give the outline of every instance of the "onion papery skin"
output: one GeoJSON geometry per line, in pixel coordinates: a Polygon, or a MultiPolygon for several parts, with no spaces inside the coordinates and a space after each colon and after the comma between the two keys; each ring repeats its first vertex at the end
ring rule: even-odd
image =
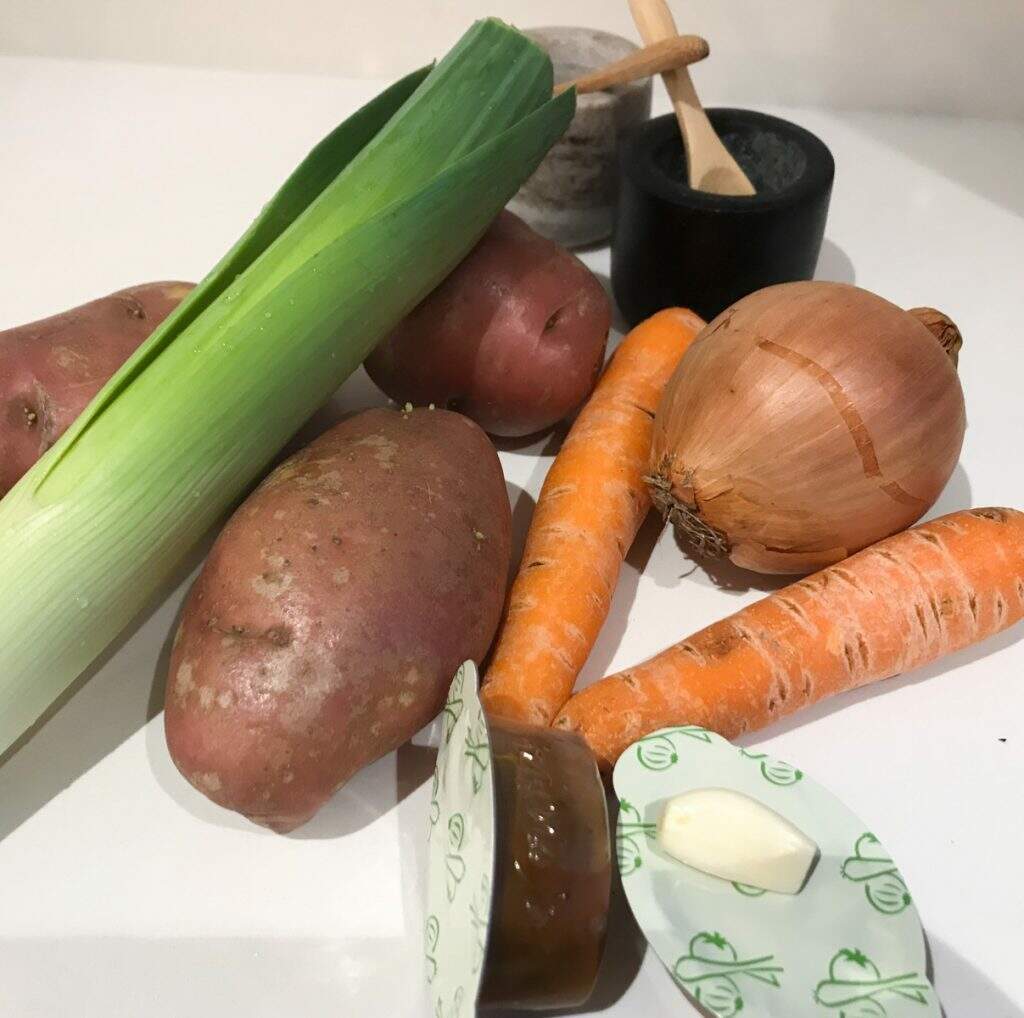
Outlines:
{"type": "Polygon", "coordinates": [[[963,394],[953,361],[926,325],[908,312],[866,290],[840,283],[796,282],[767,288],[745,297],[713,320],[689,348],[666,388],[656,415],[648,481],[653,501],[681,536],[700,551],[762,573],[795,574],[817,570],[913,524],[936,502],[958,461],[966,425],[963,394]]]}

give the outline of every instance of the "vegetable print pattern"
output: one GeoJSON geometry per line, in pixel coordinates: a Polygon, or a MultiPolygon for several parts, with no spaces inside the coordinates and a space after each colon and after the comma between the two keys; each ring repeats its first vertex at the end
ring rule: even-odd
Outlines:
{"type": "Polygon", "coordinates": [[[474,795],[479,792],[490,764],[490,747],[486,723],[482,715],[470,725],[466,735],[464,754],[470,759],[472,766],[472,785],[474,795]]]}
{"type": "Polygon", "coordinates": [[[860,950],[846,948],[837,952],[830,962],[828,977],[820,982],[815,990],[814,998],[817,1003],[831,1010],[841,1018],[884,1018],[890,1014],[909,1013],[909,1010],[891,1010],[893,1004],[907,1000],[920,1006],[928,1004],[931,988],[927,980],[916,972],[908,972],[884,976],[877,965],[860,950]]]}
{"type": "Polygon", "coordinates": [[[429,841],[433,834],[433,831],[440,818],[440,805],[438,801],[439,786],[440,780],[439,771],[436,766],[433,773],[431,798],[428,816],[428,828],[427,837],[429,841]]]}
{"type": "Polygon", "coordinates": [[[425,927],[425,945],[426,977],[428,984],[432,983],[437,973],[437,967],[436,953],[439,937],[439,921],[435,915],[429,915],[425,927]]]}
{"type": "Polygon", "coordinates": [[[620,803],[615,841],[625,894],[643,932],[675,983],[706,1013],[723,1018],[941,1018],[940,1003],[927,978],[923,933],[914,904],[893,860],[862,821],[804,772],[764,753],[741,750],[713,732],[689,726],[653,731],[624,751],[614,770],[614,788],[620,803]],[[678,863],[661,851],[656,842],[657,819],[666,799],[702,787],[725,787],[753,797],[792,822],[819,845],[820,859],[800,895],[784,895],[714,878],[678,863]]]}
{"type": "Polygon", "coordinates": [[[466,865],[461,853],[465,836],[465,822],[461,813],[456,813],[450,818],[448,826],[449,836],[449,852],[446,857],[446,893],[450,903],[454,901],[460,884],[466,873],[466,865]]]}
{"type": "Polygon", "coordinates": [[[625,877],[637,871],[643,865],[642,850],[645,840],[654,840],[656,833],[656,824],[644,822],[638,810],[626,800],[621,800],[619,807],[619,818],[616,833],[616,852],[620,873],[625,877]]]}
{"type": "Polygon", "coordinates": [[[695,726],[684,726],[665,730],[642,739],[637,744],[636,751],[639,762],[647,769],[657,771],[664,770],[678,763],[678,755],[675,749],[674,736],[686,736],[706,743],[710,742],[710,733],[703,729],[695,726]]]}
{"type": "Polygon", "coordinates": [[[741,956],[732,943],[719,933],[700,932],[690,940],[688,953],[678,959],[673,969],[673,974],[678,982],[690,991],[695,999],[709,1010],[723,1018],[731,1018],[745,1008],[741,985],[744,980],[755,980],[773,987],[779,987],[783,970],[770,954],[754,957],[741,956]]]}
{"type": "Polygon", "coordinates": [[[770,759],[766,753],[753,753],[745,750],[740,750],[741,755],[747,759],[760,762],[760,771],[765,780],[775,785],[786,786],[795,784],[802,779],[804,773],[783,761],[770,759]]]}
{"type": "Polygon", "coordinates": [[[444,729],[444,739],[446,746],[451,740],[455,726],[461,716],[463,707],[462,692],[464,677],[461,668],[452,683],[443,711],[444,729]]]}
{"type": "Polygon", "coordinates": [[[471,1018],[481,981],[490,920],[493,870],[494,792],[488,732],[477,690],[477,674],[472,662],[465,663],[454,678],[444,710],[444,727],[432,790],[428,830],[429,862],[424,957],[424,972],[434,1018],[471,1018]]]}
{"type": "Polygon", "coordinates": [[[885,915],[898,915],[910,905],[912,900],[906,884],[892,860],[887,855],[876,837],[868,831],[858,838],[852,853],[842,864],[841,873],[846,880],[863,886],[866,899],[872,908],[885,915]]]}
{"type": "Polygon", "coordinates": [[[481,971],[486,953],[487,934],[491,907],[492,893],[489,873],[485,872],[481,878],[479,891],[469,906],[470,920],[474,935],[473,949],[472,972],[475,974],[481,971]]]}

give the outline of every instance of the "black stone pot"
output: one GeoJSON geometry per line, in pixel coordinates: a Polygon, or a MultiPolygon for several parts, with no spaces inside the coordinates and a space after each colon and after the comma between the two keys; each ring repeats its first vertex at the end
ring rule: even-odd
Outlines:
{"type": "Polygon", "coordinates": [[[708,320],[745,295],[769,285],[812,278],[822,242],[834,172],[834,158],[822,141],[805,129],[776,117],[742,109],[708,109],[712,125],[759,192],[749,197],[714,195],[688,187],[684,151],[676,118],[669,114],[646,122],[627,137],[620,154],[620,194],[611,254],[611,280],[617,304],[631,326],[666,306],[687,306],[708,320]]]}

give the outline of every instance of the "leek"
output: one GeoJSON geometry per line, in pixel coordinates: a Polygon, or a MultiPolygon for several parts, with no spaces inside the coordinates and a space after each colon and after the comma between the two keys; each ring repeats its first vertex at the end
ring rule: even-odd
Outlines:
{"type": "Polygon", "coordinates": [[[439,65],[406,76],[338,127],[309,154],[234,247],[101,391],[68,432],[0,503],[0,753],[25,731],[173,575],[185,555],[247,489],[300,425],[362,361],[378,340],[458,263],[568,125],[575,106],[572,92],[553,98],[550,59],[523,35],[495,20],[476,23],[439,65]]]}

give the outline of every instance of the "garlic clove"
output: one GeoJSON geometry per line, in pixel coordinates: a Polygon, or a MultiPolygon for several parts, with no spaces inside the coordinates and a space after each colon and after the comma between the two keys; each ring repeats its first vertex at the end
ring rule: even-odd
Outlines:
{"type": "Polygon", "coordinates": [[[719,788],[698,788],[676,796],[668,802],[658,823],[657,838],[659,846],[676,860],[715,877],[778,893],[797,894],[805,885],[819,855],[817,845],[788,820],[754,798],[731,789],[719,788]]]}

